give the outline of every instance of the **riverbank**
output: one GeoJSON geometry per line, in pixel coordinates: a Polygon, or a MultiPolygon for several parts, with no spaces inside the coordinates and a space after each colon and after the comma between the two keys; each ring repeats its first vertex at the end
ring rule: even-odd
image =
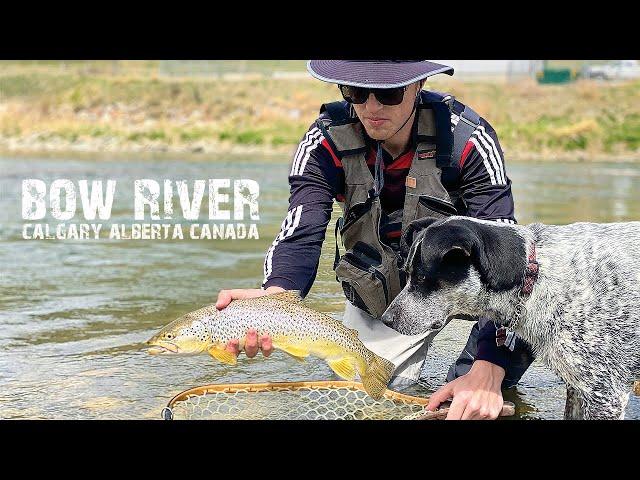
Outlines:
{"type": "MultiPolygon", "coordinates": [[[[0,71],[0,154],[23,155],[55,152],[152,154],[159,153],[208,155],[238,153],[273,154],[287,163],[300,139],[316,116],[320,103],[340,99],[335,86],[304,78],[275,78],[264,76],[210,78],[165,78],[121,75],[85,74],[75,71],[24,71],[16,67],[0,71]]],[[[497,131],[507,160],[620,161],[640,161],[640,81],[614,84],[591,81],[582,81],[567,85],[539,85],[529,78],[512,83],[491,81],[462,82],[447,77],[433,79],[427,88],[450,92],[489,120],[497,131]]]]}
{"type": "MultiPolygon", "coordinates": [[[[0,158],[18,158],[26,160],[48,158],[73,159],[105,161],[128,159],[133,160],[173,159],[177,156],[185,160],[206,162],[229,161],[229,157],[244,158],[254,155],[260,156],[263,162],[269,164],[289,163],[295,151],[297,144],[293,146],[254,146],[211,143],[193,148],[189,146],[144,145],[132,144],[120,149],[113,149],[113,143],[101,144],[97,143],[87,144],[75,142],[40,143],[24,146],[17,141],[4,143],[0,140],[0,158]]],[[[596,163],[640,163],[640,153],[616,154],[576,152],[550,152],[546,153],[534,152],[509,152],[506,158],[507,163],[551,163],[558,162],[595,164],[596,163]]]]}

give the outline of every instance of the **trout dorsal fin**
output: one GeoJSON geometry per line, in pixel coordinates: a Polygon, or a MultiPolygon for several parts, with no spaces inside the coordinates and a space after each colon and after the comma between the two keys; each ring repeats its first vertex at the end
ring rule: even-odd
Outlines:
{"type": "Polygon", "coordinates": [[[279,300],[295,303],[301,302],[302,298],[299,290],[288,290],[286,291],[268,295],[269,298],[273,298],[279,300]]]}

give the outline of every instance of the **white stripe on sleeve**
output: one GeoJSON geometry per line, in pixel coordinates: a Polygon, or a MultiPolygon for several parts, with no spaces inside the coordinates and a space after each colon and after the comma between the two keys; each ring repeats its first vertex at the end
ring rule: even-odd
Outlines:
{"type": "Polygon", "coordinates": [[[286,217],[281,226],[281,230],[272,243],[265,258],[264,269],[264,275],[263,284],[267,281],[272,272],[272,260],[274,251],[276,247],[280,242],[293,234],[300,221],[303,205],[300,205],[288,212],[286,217]]]}
{"type": "Polygon", "coordinates": [[[504,160],[501,156],[498,149],[496,144],[493,139],[486,131],[484,126],[480,125],[478,128],[482,133],[484,137],[491,145],[493,152],[497,159],[500,171],[498,176],[501,177],[502,183],[506,185],[506,178],[504,170],[504,160]]]}
{"type": "Polygon", "coordinates": [[[472,136],[476,136],[488,153],[490,159],[494,169],[495,174],[498,184],[507,184],[503,180],[501,176],[501,171],[498,158],[496,158],[495,152],[487,140],[485,136],[478,128],[473,132],[472,136]]]}
{"type": "Polygon", "coordinates": [[[299,143],[295,153],[293,157],[292,167],[290,173],[292,176],[296,166],[296,162],[300,151],[309,140],[310,136],[313,134],[315,129],[310,129],[305,135],[304,139],[299,143]]]}
{"type": "Polygon", "coordinates": [[[300,166],[296,174],[296,175],[301,176],[304,172],[307,162],[310,156],[312,151],[324,140],[324,137],[320,134],[306,150],[304,156],[300,162],[300,166]]]}
{"type": "Polygon", "coordinates": [[[321,135],[321,133],[317,127],[315,127],[309,131],[305,137],[305,139],[300,143],[296,152],[290,173],[290,176],[297,175],[298,168],[301,160],[305,153],[307,148],[314,142],[317,137],[321,135]]]}
{"type": "Polygon", "coordinates": [[[472,135],[470,140],[474,145],[482,157],[485,167],[489,174],[492,185],[497,185],[496,177],[492,168],[490,164],[489,159],[487,154],[482,147],[476,137],[472,135]]]}

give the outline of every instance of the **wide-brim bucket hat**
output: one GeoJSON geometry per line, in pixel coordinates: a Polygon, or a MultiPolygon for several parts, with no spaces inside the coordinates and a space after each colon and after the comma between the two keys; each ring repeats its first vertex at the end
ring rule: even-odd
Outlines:
{"type": "Polygon", "coordinates": [[[307,65],[307,69],[312,76],[323,81],[338,84],[369,88],[391,88],[402,87],[431,76],[442,73],[453,75],[454,69],[448,66],[424,60],[419,61],[413,60],[310,60],[307,65]]]}

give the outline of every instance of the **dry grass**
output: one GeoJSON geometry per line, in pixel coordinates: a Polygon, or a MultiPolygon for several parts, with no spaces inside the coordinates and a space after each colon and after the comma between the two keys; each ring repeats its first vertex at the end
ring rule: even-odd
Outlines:
{"type": "MultiPolygon", "coordinates": [[[[241,145],[269,149],[288,149],[295,145],[315,118],[321,103],[339,99],[336,87],[311,79],[274,79],[259,76],[243,80],[158,78],[151,67],[117,75],[109,74],[107,64],[103,63],[92,69],[53,69],[49,66],[10,64],[0,70],[0,148],[71,149],[79,145],[86,149],[122,151],[143,149],[213,151],[221,146],[241,145]]],[[[542,157],[556,153],[573,154],[595,158],[610,155],[640,158],[640,82],[611,84],[583,81],[561,86],[539,85],[532,80],[509,83],[494,81],[465,83],[443,76],[428,84],[435,90],[448,91],[486,117],[497,131],[505,152],[511,156],[534,155],[542,157]]]]}

